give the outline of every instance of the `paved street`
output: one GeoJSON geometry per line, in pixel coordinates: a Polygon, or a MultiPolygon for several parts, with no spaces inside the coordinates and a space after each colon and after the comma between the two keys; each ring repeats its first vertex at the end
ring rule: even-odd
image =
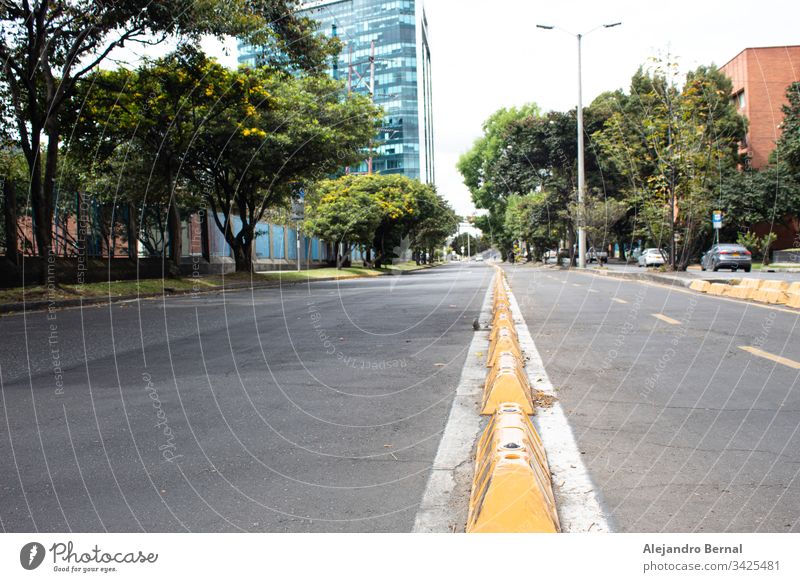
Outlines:
{"type": "MultiPolygon", "coordinates": [[[[49,321],[45,312],[0,317],[4,348],[1,352],[0,522],[5,531],[410,531],[422,497],[492,270],[484,264],[456,264],[402,276],[325,283],[57,311],[49,321]]],[[[506,266],[509,280],[563,406],[588,469],[616,531],[800,531],[800,421],[798,313],[697,294],[684,289],[549,268],[506,266]]]]}
{"type": "Polygon", "coordinates": [[[0,317],[2,399],[0,403],[0,523],[5,531],[398,531],[411,530],[473,333],[472,322],[479,310],[493,270],[483,265],[451,265],[409,275],[160,300],[58,311],[49,321],[45,312],[0,317]]]}
{"type": "Polygon", "coordinates": [[[709,532],[741,531],[800,532],[800,370],[741,350],[745,345],[798,362],[800,358],[800,313],[691,293],[687,290],[552,269],[506,266],[506,272],[585,459],[616,531],[686,531],[709,532]]]}

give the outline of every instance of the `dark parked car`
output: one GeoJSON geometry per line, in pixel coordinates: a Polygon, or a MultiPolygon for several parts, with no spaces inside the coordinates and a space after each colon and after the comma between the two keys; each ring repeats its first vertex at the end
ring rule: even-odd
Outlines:
{"type": "Polygon", "coordinates": [[[704,271],[708,270],[717,271],[721,268],[726,269],[730,269],[734,272],[741,268],[746,272],[750,272],[752,267],[752,261],[751,252],[747,250],[744,246],[737,244],[717,244],[704,254],[701,260],[701,269],[704,271]]]}

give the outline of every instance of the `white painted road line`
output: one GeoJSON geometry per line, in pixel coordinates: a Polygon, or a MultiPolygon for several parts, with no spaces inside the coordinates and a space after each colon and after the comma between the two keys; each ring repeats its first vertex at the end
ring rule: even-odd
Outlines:
{"type": "Polygon", "coordinates": [[[625,300],[617,298],[612,298],[612,302],[613,301],[620,304],[627,304],[629,303],[625,300]]]}
{"type": "Polygon", "coordinates": [[[491,321],[492,292],[495,281],[494,277],[487,288],[479,319],[481,331],[475,332],[462,371],[456,393],[425,491],[415,519],[413,532],[443,533],[464,530],[467,518],[471,485],[474,470],[473,447],[479,435],[483,421],[480,415],[480,401],[486,376],[485,358],[489,345],[489,331],[482,328],[491,321]]]}
{"type": "MultiPolygon", "coordinates": [[[[562,531],[566,533],[611,532],[611,526],[603,510],[594,485],[585,466],[571,428],[560,403],[556,401],[550,409],[539,408],[533,420],[544,445],[553,479],[553,487],[562,531]]],[[[556,395],[513,292],[509,292],[509,299],[517,329],[520,347],[527,359],[526,370],[531,388],[549,395],[556,395]]]]}

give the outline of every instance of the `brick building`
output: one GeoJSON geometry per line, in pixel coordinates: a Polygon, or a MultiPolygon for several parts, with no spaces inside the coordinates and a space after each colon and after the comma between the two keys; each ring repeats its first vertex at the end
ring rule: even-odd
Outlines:
{"type": "MultiPolygon", "coordinates": [[[[733,99],[740,112],[749,122],[748,132],[741,151],[747,155],[751,169],[760,169],[766,166],[780,136],[783,117],[782,106],[788,104],[786,93],[788,86],[800,79],[800,45],[789,46],[746,48],[719,69],[731,79],[733,86],[733,99]]],[[[798,239],[800,220],[795,215],[774,224],[760,224],[755,227],[756,234],[762,235],[773,232],[779,237],[773,248],[778,249],[794,247],[798,239]]]]}
{"type": "Polygon", "coordinates": [[[742,115],[749,120],[749,130],[743,148],[750,158],[752,168],[759,169],[766,165],[780,135],[780,126],[783,119],[782,106],[787,104],[786,91],[790,84],[800,80],[800,46],[784,46],[778,47],[746,48],[719,69],[731,79],[733,86],[733,98],[742,115]]]}

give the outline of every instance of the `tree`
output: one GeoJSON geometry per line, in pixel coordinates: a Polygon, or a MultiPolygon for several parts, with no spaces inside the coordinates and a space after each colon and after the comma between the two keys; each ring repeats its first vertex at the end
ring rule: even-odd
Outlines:
{"type": "Polygon", "coordinates": [[[339,253],[340,244],[347,248],[352,244],[367,246],[371,245],[377,228],[382,217],[377,199],[371,193],[360,187],[357,176],[348,176],[338,180],[324,180],[314,185],[306,194],[306,213],[303,227],[307,232],[335,244],[336,262],[337,268],[341,268],[343,260],[339,253]]]}
{"type": "Polygon", "coordinates": [[[368,146],[383,115],[383,110],[373,104],[368,97],[357,94],[346,95],[342,84],[323,74],[296,76],[265,67],[229,73],[226,93],[204,114],[204,120],[184,158],[184,168],[189,184],[203,196],[234,254],[237,271],[251,270],[255,230],[268,208],[287,204],[291,198],[320,178],[333,174],[344,165],[355,165],[370,155],[368,146]],[[233,215],[242,225],[237,233],[232,228],[233,215]]]}
{"type": "Polygon", "coordinates": [[[630,94],[619,96],[619,111],[614,112],[595,136],[596,142],[627,182],[625,188],[627,201],[636,211],[636,233],[643,235],[657,246],[669,246],[671,263],[675,268],[686,269],[690,259],[697,255],[709,225],[708,219],[715,196],[722,186],[722,176],[739,163],[738,144],[744,135],[745,121],[737,112],[730,98],[731,82],[714,67],[700,67],[688,74],[684,86],[679,88],[673,83],[676,64],[656,59],[654,68],[649,73],[640,68],[632,78],[630,94]]]}
{"type": "Polygon", "coordinates": [[[414,223],[411,229],[411,246],[416,248],[418,253],[427,252],[433,257],[435,249],[443,245],[446,240],[458,227],[459,219],[455,212],[448,202],[431,187],[419,190],[416,202],[418,219],[414,223]]]}
{"type": "Polygon", "coordinates": [[[788,87],[786,93],[788,104],[782,107],[784,118],[781,126],[782,132],[772,159],[776,163],[783,163],[796,181],[800,183],[800,82],[795,82],[788,87]]]}
{"type": "Polygon", "coordinates": [[[310,33],[314,29],[310,21],[292,16],[297,0],[211,0],[200,2],[193,0],[128,0],[124,2],[87,0],[40,0],[31,2],[4,2],[0,4],[0,61],[2,65],[2,83],[9,94],[14,113],[18,141],[28,164],[35,236],[39,255],[46,256],[51,250],[54,190],[58,169],[59,146],[62,133],[61,114],[66,103],[71,99],[77,82],[84,78],[117,48],[136,42],[154,44],[170,36],[195,39],[204,34],[241,36],[254,42],[275,46],[275,54],[294,67],[312,69],[322,67],[336,45],[310,33]]]}
{"type": "Polygon", "coordinates": [[[138,159],[146,162],[149,176],[133,201],[140,204],[146,195],[148,202],[161,202],[168,210],[171,255],[174,265],[180,264],[180,205],[190,210],[204,203],[232,250],[238,271],[251,271],[256,228],[269,208],[286,204],[304,185],[333,172],[343,164],[354,164],[369,155],[365,149],[383,112],[362,95],[343,96],[342,85],[323,74],[289,74],[271,67],[230,71],[197,50],[186,46],[162,59],[146,63],[134,72],[99,73],[89,84],[84,110],[77,123],[88,128],[75,134],[94,139],[99,136],[90,127],[103,127],[96,144],[88,143],[79,149],[103,152],[132,149],[138,159]]]}
{"type": "Polygon", "coordinates": [[[540,116],[539,107],[532,102],[519,108],[500,109],[487,119],[483,126],[483,136],[477,139],[470,150],[460,157],[457,167],[464,178],[464,182],[470,191],[474,204],[479,208],[489,210],[488,214],[478,217],[475,225],[487,234],[504,255],[511,250],[511,239],[504,229],[506,202],[508,196],[516,193],[503,172],[498,172],[498,163],[507,152],[506,131],[509,125],[515,121],[540,116]]]}
{"type": "MultiPolygon", "coordinates": [[[[359,243],[367,247],[368,256],[375,250],[375,266],[380,267],[382,263],[396,256],[395,249],[406,248],[413,244],[429,249],[445,239],[456,228],[457,220],[453,211],[431,186],[401,175],[375,175],[349,175],[319,183],[311,188],[306,210],[309,217],[306,228],[323,237],[333,236],[327,240],[346,242],[345,249],[349,250],[350,244],[359,243]],[[349,197],[363,201],[364,212],[354,209],[357,203],[344,200],[349,197]],[[370,227],[373,232],[366,238],[370,227]]],[[[337,254],[337,265],[341,263],[337,254]]]]}
{"type": "Polygon", "coordinates": [[[512,195],[508,201],[505,220],[505,229],[517,240],[525,242],[529,252],[529,259],[540,257],[548,250],[558,245],[559,240],[557,222],[552,211],[548,193],[542,191],[524,195],[512,195]]]}

